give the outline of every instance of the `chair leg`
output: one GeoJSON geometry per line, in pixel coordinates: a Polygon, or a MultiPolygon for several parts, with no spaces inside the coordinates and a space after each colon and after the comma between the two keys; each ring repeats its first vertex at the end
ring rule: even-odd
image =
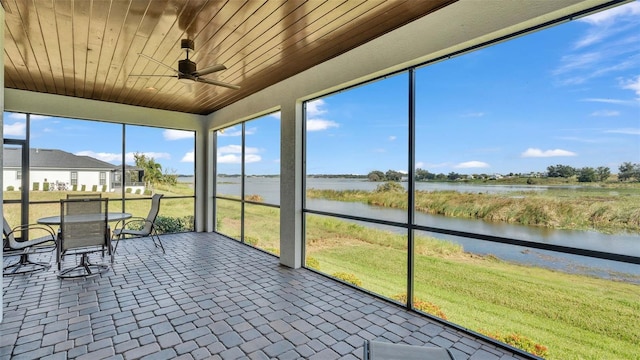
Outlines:
{"type": "Polygon", "coordinates": [[[38,271],[50,269],[50,264],[42,262],[35,262],[30,260],[27,253],[20,254],[19,261],[11,265],[9,265],[3,268],[3,275],[16,275],[27,274],[38,271]],[[32,267],[25,270],[23,269],[28,267],[32,267]]]}
{"type": "Polygon", "coordinates": [[[91,263],[88,257],[88,253],[82,253],[80,264],[74,267],[62,270],[58,275],[58,278],[66,279],[73,278],[88,277],[98,275],[108,271],[109,267],[108,265],[100,264],[95,264],[91,263]],[[74,275],[73,272],[78,272],[74,275]]]}
{"type": "Polygon", "coordinates": [[[166,253],[160,238],[157,232],[155,230],[150,234],[150,238],[151,237],[155,247],[160,247],[164,255],[166,253]],[[157,240],[157,245],[156,242],[156,238],[157,240]]]}

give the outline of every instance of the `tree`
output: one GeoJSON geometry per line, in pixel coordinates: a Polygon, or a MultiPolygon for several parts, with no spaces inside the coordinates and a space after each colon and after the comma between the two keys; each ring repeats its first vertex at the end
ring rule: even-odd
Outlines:
{"type": "Polygon", "coordinates": [[[611,175],[609,167],[605,167],[601,166],[595,170],[596,172],[598,181],[603,182],[607,180],[610,176],[611,175]]]}
{"type": "Polygon", "coordinates": [[[590,167],[584,167],[579,170],[578,175],[578,181],[581,182],[593,182],[597,181],[598,178],[597,173],[595,169],[590,167]]]}
{"type": "Polygon", "coordinates": [[[388,181],[401,181],[402,177],[402,173],[392,170],[388,170],[385,174],[387,182],[388,181]]]}
{"type": "Polygon", "coordinates": [[[435,178],[435,174],[433,174],[426,170],[419,168],[415,170],[415,180],[417,181],[421,181],[432,180],[435,178]]]}
{"type": "Polygon", "coordinates": [[[460,178],[461,177],[460,174],[454,172],[450,172],[447,176],[448,179],[452,181],[454,181],[460,178]]]}
{"type": "Polygon", "coordinates": [[[577,173],[576,169],[568,165],[563,165],[559,164],[555,166],[551,166],[547,167],[548,177],[556,177],[569,178],[573,176],[577,173]]]}
{"type": "Polygon", "coordinates": [[[373,170],[375,171],[371,171],[368,175],[368,180],[371,181],[375,182],[384,181],[386,180],[385,174],[381,171],[377,170],[373,170]]]}
{"type": "Polygon", "coordinates": [[[630,180],[634,179],[640,181],[640,164],[636,164],[629,162],[624,162],[619,168],[618,177],[620,181],[630,180]]]}
{"type": "Polygon", "coordinates": [[[164,178],[161,164],[155,162],[155,160],[141,153],[135,153],[134,156],[136,166],[144,171],[143,180],[145,182],[145,186],[152,189],[157,184],[163,182],[164,178]]]}

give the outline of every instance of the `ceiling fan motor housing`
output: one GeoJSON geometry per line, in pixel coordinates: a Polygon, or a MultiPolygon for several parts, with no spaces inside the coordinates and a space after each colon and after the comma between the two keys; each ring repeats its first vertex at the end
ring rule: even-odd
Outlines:
{"type": "Polygon", "coordinates": [[[184,60],[180,60],[178,65],[178,69],[180,73],[178,77],[181,78],[189,78],[194,76],[192,74],[196,72],[196,63],[188,59],[182,59],[184,60]]]}

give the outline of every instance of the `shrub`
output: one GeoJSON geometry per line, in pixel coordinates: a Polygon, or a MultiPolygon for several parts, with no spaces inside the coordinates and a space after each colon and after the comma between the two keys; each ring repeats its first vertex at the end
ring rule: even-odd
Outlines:
{"type": "Polygon", "coordinates": [[[305,258],[305,263],[306,267],[315,269],[316,270],[320,270],[320,265],[319,260],[316,259],[316,258],[309,256],[305,258]]]}
{"type": "Polygon", "coordinates": [[[14,191],[15,187],[14,189],[14,186],[8,186],[7,189],[7,191],[14,191]]]}
{"type": "Polygon", "coordinates": [[[332,276],[336,278],[352,284],[361,288],[362,284],[361,280],[357,278],[354,274],[342,272],[337,272],[332,274],[332,276]]]}
{"type": "Polygon", "coordinates": [[[39,184],[38,182],[34,182],[33,185],[33,186],[32,190],[34,191],[38,191],[39,189],[39,184]]]}
{"type": "Polygon", "coordinates": [[[72,189],[73,191],[77,191],[78,187],[77,184],[73,184],[75,185],[72,185],[72,189]]]}
{"type": "Polygon", "coordinates": [[[194,216],[176,217],[171,217],[159,216],[156,218],[155,225],[156,231],[161,234],[174,233],[178,232],[193,231],[194,229],[194,216]]]}
{"type": "Polygon", "coordinates": [[[380,185],[379,184],[375,190],[375,192],[387,192],[400,193],[404,193],[405,191],[404,187],[398,182],[394,181],[390,181],[380,185]]]}
{"type": "Polygon", "coordinates": [[[44,182],[43,185],[43,191],[49,191],[50,189],[50,184],[48,182],[44,182]]]}
{"type": "Polygon", "coordinates": [[[141,194],[141,189],[136,189],[135,192],[135,194],[139,194],[137,195],[141,194]]]}
{"type": "Polygon", "coordinates": [[[107,186],[106,185],[102,185],[102,190],[100,191],[105,192],[107,191],[107,186]]]}
{"type": "Polygon", "coordinates": [[[86,185],[83,184],[81,187],[81,191],[83,192],[86,191],[86,185]]]}
{"type": "Polygon", "coordinates": [[[144,191],[144,195],[152,195],[152,191],[149,189],[145,189],[144,191]]]}
{"type": "Polygon", "coordinates": [[[498,332],[492,332],[481,330],[480,333],[497,340],[503,342],[512,346],[528,352],[537,356],[544,358],[548,357],[548,347],[537,343],[533,340],[524,336],[515,333],[509,334],[502,334],[498,332]]]}
{"type": "Polygon", "coordinates": [[[92,190],[90,191],[94,192],[97,192],[97,185],[92,185],[92,190]]]}
{"type": "Polygon", "coordinates": [[[129,194],[132,193],[132,188],[126,188],[125,191],[125,193],[129,194]]]}
{"type": "MultiPolygon", "coordinates": [[[[413,306],[414,309],[439,317],[446,320],[447,318],[444,312],[436,305],[430,302],[414,297],[413,306]]],[[[393,296],[392,298],[398,301],[407,304],[407,297],[406,292],[402,294],[398,294],[393,296]]]]}
{"type": "Polygon", "coordinates": [[[245,196],[245,200],[249,201],[258,202],[264,202],[264,198],[260,195],[256,194],[251,194],[253,195],[247,195],[245,196]]]}

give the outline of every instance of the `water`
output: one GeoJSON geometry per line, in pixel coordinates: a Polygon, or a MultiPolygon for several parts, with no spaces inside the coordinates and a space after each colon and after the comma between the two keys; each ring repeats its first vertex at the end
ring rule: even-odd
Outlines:
{"type": "MultiPolygon", "coordinates": [[[[491,223],[480,220],[456,218],[420,213],[415,213],[416,223],[421,225],[544,243],[636,256],[640,257],[640,234],[605,234],[592,231],[582,231],[562,230],[502,223],[491,223]]],[[[492,254],[504,260],[608,277],[617,277],[619,272],[640,276],[640,266],[579,256],[561,254],[548,251],[439,234],[424,234],[434,237],[459,243],[464,247],[465,251],[480,254],[492,254]]],[[[403,210],[371,206],[365,204],[317,199],[307,199],[307,208],[316,210],[405,223],[407,218],[407,211],[403,210]]],[[[544,186],[496,185],[472,185],[461,183],[416,183],[417,190],[453,190],[461,192],[484,193],[502,193],[518,191],[547,191],[550,187],[544,186]]],[[[380,184],[364,180],[312,178],[307,180],[307,188],[342,190],[373,190],[380,184]]],[[[266,203],[279,204],[279,178],[252,178],[246,179],[246,194],[260,194],[266,203]]],[[[217,186],[220,194],[240,195],[240,178],[219,178],[217,186]]],[[[405,229],[397,227],[397,233],[406,233],[405,229]]],[[[636,277],[633,281],[640,283],[640,278],[636,277]]],[[[376,224],[361,223],[370,227],[376,224]]],[[[569,189],[580,187],[570,185],[569,189]]],[[[384,225],[385,231],[390,228],[384,225]]]]}

